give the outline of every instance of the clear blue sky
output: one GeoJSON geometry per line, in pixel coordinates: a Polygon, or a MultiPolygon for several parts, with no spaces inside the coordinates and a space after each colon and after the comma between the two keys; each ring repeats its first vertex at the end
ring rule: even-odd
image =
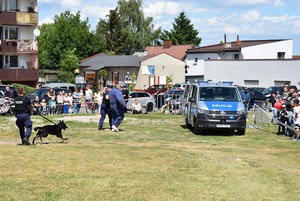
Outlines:
{"type": "MultiPolygon", "coordinates": [[[[185,11],[187,16],[191,19],[194,26],[199,31],[199,35],[202,39],[201,46],[209,45],[219,43],[223,38],[226,32],[228,41],[235,40],[238,34],[241,40],[266,39],[294,39],[294,55],[300,55],[300,0],[185,0],[144,0],[143,8],[146,15],[153,17],[155,27],[161,27],[168,30],[172,27],[172,23],[181,11],[185,11]]],[[[83,19],[89,18],[91,29],[95,29],[100,17],[103,18],[108,14],[109,10],[115,8],[117,4],[117,0],[38,0],[39,8],[39,16],[40,24],[45,23],[53,22],[53,17],[67,10],[75,13],[80,10],[83,19]]]]}

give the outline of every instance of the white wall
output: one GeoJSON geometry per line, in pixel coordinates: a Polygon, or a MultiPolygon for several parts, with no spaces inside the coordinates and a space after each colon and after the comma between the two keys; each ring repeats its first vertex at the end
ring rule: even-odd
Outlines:
{"type": "Polygon", "coordinates": [[[36,27],[19,27],[19,40],[23,41],[25,39],[29,39],[30,41],[31,42],[32,42],[34,37],[33,32],[35,28],[36,27]]]}
{"type": "Polygon", "coordinates": [[[210,79],[214,81],[232,81],[238,85],[244,85],[244,80],[259,80],[259,86],[266,87],[274,85],[274,81],[291,81],[291,85],[292,84],[299,86],[300,82],[300,60],[257,60],[247,61],[239,60],[235,61],[217,60],[211,61],[207,60],[204,64],[204,80],[209,80],[210,79]]]}
{"type": "Polygon", "coordinates": [[[20,3],[20,11],[27,12],[28,12],[28,7],[32,7],[35,11],[36,13],[37,11],[37,0],[20,0],[19,5],[20,3]]]}
{"type": "MultiPolygon", "coordinates": [[[[168,76],[172,75],[173,80],[172,84],[185,82],[185,67],[184,69],[185,64],[184,62],[167,54],[163,53],[151,58],[141,62],[141,66],[143,66],[154,65],[155,67],[155,84],[158,84],[158,77],[161,76],[168,76]]],[[[149,86],[149,75],[143,75],[142,73],[142,69],[140,66],[139,74],[138,72],[137,80],[136,89],[141,89],[148,88],[149,86]]]]}
{"type": "Polygon", "coordinates": [[[285,59],[291,59],[293,54],[293,41],[291,40],[286,40],[282,41],[276,42],[266,44],[253,46],[249,47],[243,47],[241,51],[244,58],[245,59],[277,59],[277,53],[280,52],[285,52],[285,59]]]}
{"type": "Polygon", "coordinates": [[[194,76],[203,75],[204,73],[204,60],[209,59],[220,59],[220,56],[216,53],[189,53],[186,55],[186,59],[185,61],[187,66],[189,66],[188,71],[187,76],[194,76]],[[197,60],[199,61],[195,62],[195,58],[199,59],[197,60]]]}

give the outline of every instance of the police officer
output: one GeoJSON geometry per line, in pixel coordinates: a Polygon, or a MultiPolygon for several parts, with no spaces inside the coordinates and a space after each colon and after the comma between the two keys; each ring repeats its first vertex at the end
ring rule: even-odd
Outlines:
{"type": "Polygon", "coordinates": [[[251,99],[250,90],[247,88],[245,88],[241,93],[241,95],[243,102],[245,110],[246,115],[246,119],[248,119],[248,115],[249,105],[251,99]]]}
{"type": "Polygon", "coordinates": [[[25,95],[26,93],[24,88],[22,87],[21,86],[18,90],[19,96],[14,99],[15,107],[15,115],[17,119],[16,122],[16,124],[19,129],[19,133],[22,141],[22,145],[30,145],[30,141],[29,140],[32,130],[32,122],[30,118],[30,114],[34,107],[30,99],[26,96],[25,95]],[[26,131],[25,129],[26,127],[26,131]]]}

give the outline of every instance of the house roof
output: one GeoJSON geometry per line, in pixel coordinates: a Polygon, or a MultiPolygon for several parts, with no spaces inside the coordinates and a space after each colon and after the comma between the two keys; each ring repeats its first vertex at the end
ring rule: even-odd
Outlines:
{"type": "Polygon", "coordinates": [[[171,45],[170,47],[166,48],[165,48],[162,46],[148,46],[144,49],[147,51],[147,55],[150,56],[152,56],[157,55],[161,53],[165,53],[170,55],[178,59],[183,60],[186,54],[186,51],[190,48],[192,48],[192,45],[171,45]]]}
{"type": "Polygon", "coordinates": [[[145,57],[140,61],[142,62],[148,60],[157,56],[164,54],[174,58],[175,59],[182,61],[182,60],[177,58],[174,56],[164,52],[160,52],[162,53],[159,53],[155,55],[150,55],[149,57],[149,55],[145,57]]]}
{"type": "Polygon", "coordinates": [[[90,57],[83,60],[82,60],[79,66],[88,67],[88,68],[84,70],[98,70],[105,67],[138,67],[140,62],[141,58],[135,55],[109,55],[102,53],[90,57]]]}
{"type": "Polygon", "coordinates": [[[259,45],[265,44],[282,41],[287,40],[285,39],[279,39],[277,40],[242,40],[238,41],[230,42],[219,44],[212,45],[208,46],[199,47],[187,50],[186,53],[208,53],[227,52],[240,52],[242,48],[259,45]]]}

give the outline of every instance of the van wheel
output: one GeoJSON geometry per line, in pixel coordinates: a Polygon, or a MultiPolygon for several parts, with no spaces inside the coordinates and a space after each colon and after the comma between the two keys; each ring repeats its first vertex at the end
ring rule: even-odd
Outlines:
{"type": "Polygon", "coordinates": [[[147,112],[152,112],[153,110],[153,103],[148,103],[146,107],[147,112]]]}
{"type": "Polygon", "coordinates": [[[240,129],[242,130],[238,130],[237,135],[245,135],[245,129],[240,129]]]}
{"type": "Polygon", "coordinates": [[[191,129],[192,128],[191,124],[186,120],[188,119],[185,119],[185,122],[186,128],[191,129]]]}
{"type": "Polygon", "coordinates": [[[202,130],[199,129],[197,120],[194,118],[194,134],[199,135],[201,135],[202,134],[202,130]]]}

